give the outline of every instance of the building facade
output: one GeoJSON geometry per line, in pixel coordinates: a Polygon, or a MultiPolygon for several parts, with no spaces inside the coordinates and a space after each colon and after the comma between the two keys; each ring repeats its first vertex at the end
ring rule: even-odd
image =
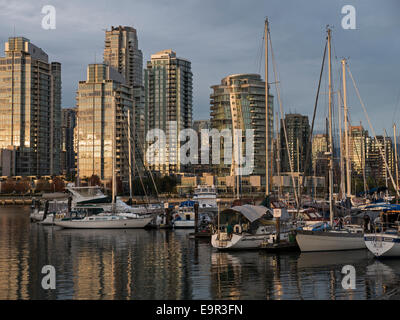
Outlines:
{"type": "Polygon", "coordinates": [[[329,158],[326,154],[328,151],[328,135],[324,134],[317,134],[313,136],[312,143],[312,162],[313,174],[316,176],[325,176],[329,169],[329,158]]]}
{"type": "Polygon", "coordinates": [[[368,137],[366,140],[366,165],[368,169],[368,175],[372,177],[376,182],[383,183],[387,180],[389,185],[391,185],[391,181],[389,173],[386,169],[386,165],[395,180],[395,166],[394,153],[392,141],[391,137],[377,136],[375,141],[375,137],[368,137]]]}
{"type": "Polygon", "coordinates": [[[21,37],[12,37],[5,43],[5,57],[0,59],[0,149],[16,150],[14,175],[21,176],[37,176],[56,175],[60,174],[60,145],[61,101],[61,64],[56,62],[50,63],[47,54],[41,49],[31,43],[28,39],[21,37]]]}
{"type": "MultiPolygon", "coordinates": [[[[177,174],[185,171],[187,167],[181,164],[180,157],[180,149],[181,143],[178,138],[179,131],[192,127],[192,80],[191,61],[177,57],[175,52],[171,50],[163,50],[151,56],[151,60],[147,62],[147,66],[144,72],[145,104],[145,110],[144,114],[145,120],[145,137],[150,129],[161,129],[173,142],[167,143],[165,152],[160,152],[157,154],[150,154],[150,159],[146,159],[149,168],[154,171],[164,174],[177,174]]],[[[150,146],[151,142],[146,142],[146,149],[150,146]]]]}
{"type": "Polygon", "coordinates": [[[76,162],[76,156],[74,148],[74,132],[76,125],[76,108],[62,108],[61,135],[61,168],[62,174],[68,177],[72,177],[75,173],[76,162]]]}
{"type": "Polygon", "coordinates": [[[369,138],[368,131],[363,128],[360,124],[359,126],[349,126],[349,156],[351,163],[352,176],[357,176],[362,177],[364,169],[366,174],[369,174],[369,168],[366,164],[369,157],[368,152],[368,146],[367,148],[369,138]]]}
{"type": "Polygon", "coordinates": [[[125,78],[126,84],[131,87],[139,87],[143,85],[143,55],[140,49],[139,50],[137,33],[136,29],[128,26],[120,26],[116,27],[112,26],[110,30],[106,30],[105,35],[104,62],[118,71],[125,78]]]}
{"type": "Polygon", "coordinates": [[[123,26],[113,27],[112,25],[111,30],[106,30],[105,36],[104,63],[116,69],[125,79],[126,85],[131,87],[134,101],[134,111],[133,148],[133,158],[134,166],[137,170],[137,174],[143,174],[144,168],[143,154],[145,149],[144,128],[144,118],[145,96],[143,84],[143,56],[142,52],[139,48],[137,32],[135,28],[127,26],[123,26]]]}
{"type": "Polygon", "coordinates": [[[78,133],[76,137],[78,159],[77,168],[80,178],[89,178],[93,175],[97,175],[102,181],[111,181],[113,174],[113,157],[115,161],[115,174],[124,182],[128,182],[129,174],[129,133],[133,133],[133,100],[131,88],[125,84],[125,79],[119,72],[105,64],[89,64],[87,71],[87,80],[79,82],[77,97],[77,124],[76,129],[78,133]],[[128,128],[127,123],[131,123],[131,129],[128,128]],[[128,111],[131,118],[128,122],[128,111]]]}
{"type": "MultiPolygon", "coordinates": [[[[225,129],[231,130],[233,135],[233,129],[241,129],[244,137],[246,129],[250,129],[254,130],[254,156],[253,171],[251,175],[256,175],[261,176],[261,182],[265,187],[266,143],[266,126],[265,97],[265,83],[258,74],[234,74],[226,77],[222,79],[221,84],[212,86],[213,91],[210,96],[211,104],[211,127],[218,130],[220,132],[225,129]]],[[[235,175],[233,170],[236,165],[233,160],[231,164],[225,164],[224,157],[224,150],[226,146],[221,142],[220,163],[214,166],[218,175],[223,176],[235,175]]],[[[269,123],[268,127],[269,135],[269,141],[270,155],[272,150],[271,146],[274,134],[273,129],[273,96],[270,94],[268,103],[269,123]]],[[[272,163],[272,158],[269,162],[271,175],[272,163]]],[[[243,142],[242,149],[244,154],[245,147],[245,143],[243,142]]]]}
{"type": "MultiPolygon", "coordinates": [[[[310,128],[308,116],[297,114],[286,114],[285,119],[281,120],[281,140],[281,150],[280,148],[281,156],[281,172],[291,173],[291,169],[295,172],[304,173],[306,168],[311,168],[311,158],[309,158],[309,163],[306,164],[307,145],[309,142],[310,128]],[[285,126],[287,135],[288,147],[287,147],[283,125],[285,126]]],[[[306,175],[310,174],[306,171],[306,175]]]]}

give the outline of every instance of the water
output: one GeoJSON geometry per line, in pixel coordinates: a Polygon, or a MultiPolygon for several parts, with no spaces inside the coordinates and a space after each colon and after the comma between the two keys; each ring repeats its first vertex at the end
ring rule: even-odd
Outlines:
{"type": "Polygon", "coordinates": [[[62,230],[56,227],[47,227],[29,223],[29,207],[0,207],[0,299],[375,299],[399,285],[400,260],[377,261],[365,250],[349,252],[299,254],[295,253],[276,255],[260,251],[224,253],[216,252],[207,242],[188,239],[189,231],[145,230],[62,230]],[[41,284],[42,277],[41,270],[44,265],[53,265],[56,270],[56,290],[43,290],[41,284]],[[342,288],[342,267],[349,264],[356,268],[356,289],[348,291],[342,288]]]}

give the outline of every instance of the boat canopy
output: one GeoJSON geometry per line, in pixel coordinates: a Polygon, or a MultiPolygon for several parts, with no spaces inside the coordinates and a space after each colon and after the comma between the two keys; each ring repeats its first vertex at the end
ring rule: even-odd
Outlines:
{"type": "Polygon", "coordinates": [[[62,192],[58,193],[45,193],[42,195],[42,199],[46,200],[50,200],[63,199],[63,200],[68,199],[69,195],[65,193],[61,193],[62,192]]]}
{"type": "MultiPolygon", "coordinates": [[[[388,188],[384,186],[380,186],[382,187],[376,187],[366,191],[367,194],[369,195],[373,195],[375,193],[383,192],[387,190],[388,188]]],[[[363,192],[360,192],[356,195],[359,197],[364,196],[362,195],[366,195],[365,194],[364,190],[363,192]]]]}
{"type": "Polygon", "coordinates": [[[194,207],[195,201],[187,200],[188,201],[184,201],[180,203],[179,207],[194,207]]]}
{"type": "Polygon", "coordinates": [[[224,210],[224,213],[228,213],[230,211],[234,211],[239,213],[246,217],[251,223],[261,218],[265,215],[267,214],[268,210],[267,208],[263,206],[259,206],[249,205],[245,205],[239,206],[235,206],[231,208],[224,210]]]}

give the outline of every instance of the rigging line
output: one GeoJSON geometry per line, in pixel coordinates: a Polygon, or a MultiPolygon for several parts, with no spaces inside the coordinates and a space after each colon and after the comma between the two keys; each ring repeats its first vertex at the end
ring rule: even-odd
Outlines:
{"type": "Polygon", "coordinates": [[[393,125],[395,122],[396,118],[398,109],[400,105],[400,87],[399,90],[397,98],[395,104],[395,108],[394,113],[392,118],[393,120],[393,125]]]}
{"type": "Polygon", "coordinates": [[[261,73],[261,69],[262,61],[264,50],[265,32],[263,32],[263,35],[261,41],[260,46],[258,50],[258,56],[255,58],[259,60],[257,61],[256,62],[257,66],[256,64],[257,71],[260,75],[261,73]]]}
{"type": "MultiPolygon", "coordinates": [[[[327,40],[325,43],[324,51],[321,68],[318,84],[316,96],[313,113],[312,122],[308,143],[306,147],[306,161],[305,165],[307,166],[309,161],[309,159],[311,156],[312,149],[311,146],[314,127],[317,109],[320,90],[322,79],[324,67],[327,48],[327,40]]],[[[299,190],[303,191],[304,189],[304,178],[302,182],[301,189],[299,190]]],[[[309,172],[311,172],[311,168],[304,168],[309,170],[309,172]]]]}
{"type": "MultiPolygon", "coordinates": [[[[284,119],[284,115],[281,98],[280,96],[280,92],[279,88],[280,84],[278,83],[276,67],[275,59],[272,45],[272,41],[271,36],[268,29],[269,40],[271,49],[271,56],[273,64],[274,77],[275,81],[275,85],[277,93],[278,99],[281,115],[281,117],[283,124],[284,133],[286,146],[288,154],[289,164],[291,172],[292,181],[295,198],[298,209],[299,207],[299,201],[294,177],[293,162],[294,161],[289,151],[289,146],[287,134],[286,125],[284,119]]],[[[265,111],[268,112],[268,110],[265,111]]]]}
{"type": "Polygon", "coordinates": [[[360,94],[353,77],[350,68],[348,64],[347,63],[347,68],[354,87],[356,91],[356,93],[359,99],[365,115],[367,119],[370,128],[374,136],[374,138],[379,149],[381,155],[384,161],[386,170],[389,174],[392,183],[394,188],[395,188],[397,196],[400,196],[398,188],[389,169],[388,164],[386,158],[383,153],[382,149],[376,137],[375,131],[370,121],[369,117],[362,99],[361,98],[360,94]]]}
{"type": "MultiPolygon", "coordinates": [[[[149,204],[149,200],[144,184],[140,175],[139,169],[136,161],[134,161],[135,163],[136,172],[138,173],[139,179],[141,183],[145,196],[147,204],[149,204]]],[[[128,137],[129,135],[129,139],[132,140],[132,136],[127,133],[128,131],[127,127],[125,122],[123,122],[123,127],[125,132],[128,137]]],[[[127,159],[127,155],[125,154],[124,153],[125,159],[127,159]]],[[[124,111],[123,113],[126,118],[127,116],[124,111]]],[[[130,167],[132,171],[132,167],[130,163],[130,167]]],[[[135,145],[136,147],[136,142],[135,145]]]]}

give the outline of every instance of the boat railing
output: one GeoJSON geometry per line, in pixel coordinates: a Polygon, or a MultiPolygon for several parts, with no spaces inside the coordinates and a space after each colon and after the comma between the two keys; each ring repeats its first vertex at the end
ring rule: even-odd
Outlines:
{"type": "Polygon", "coordinates": [[[400,221],[396,221],[394,222],[375,222],[373,225],[373,230],[377,233],[381,233],[396,234],[400,233],[400,221]]]}

